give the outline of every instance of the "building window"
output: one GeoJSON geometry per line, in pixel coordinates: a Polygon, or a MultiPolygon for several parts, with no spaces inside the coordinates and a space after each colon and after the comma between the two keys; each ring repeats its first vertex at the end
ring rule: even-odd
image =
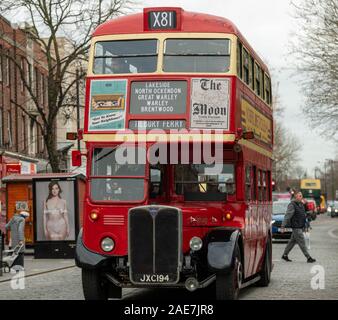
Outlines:
{"type": "Polygon", "coordinates": [[[41,129],[40,142],[40,149],[42,154],[45,150],[45,146],[43,134],[41,129]]]}
{"type": "Polygon", "coordinates": [[[26,69],[27,73],[27,82],[30,87],[32,84],[32,77],[31,79],[32,75],[32,68],[30,64],[28,62],[27,67],[27,71],[26,69]]]}
{"type": "Polygon", "coordinates": [[[27,139],[26,132],[26,116],[24,115],[22,115],[22,134],[21,136],[23,140],[23,143],[22,143],[24,151],[26,151],[27,143],[26,137],[27,139]]]}
{"type": "Polygon", "coordinates": [[[7,56],[6,58],[5,70],[6,78],[6,85],[9,86],[10,84],[10,60],[7,56]]]}
{"type": "Polygon", "coordinates": [[[12,128],[11,113],[9,112],[7,112],[7,117],[8,133],[8,139],[9,147],[12,147],[12,128]]]}
{"type": "Polygon", "coordinates": [[[2,81],[3,77],[3,63],[2,50],[2,46],[0,46],[0,82],[2,81]]]}
{"type": "Polygon", "coordinates": [[[45,106],[46,102],[46,83],[45,78],[42,74],[41,77],[41,91],[42,101],[42,105],[45,106]]]}
{"type": "Polygon", "coordinates": [[[24,88],[25,88],[24,84],[24,80],[22,79],[22,75],[25,75],[26,74],[25,67],[24,58],[21,58],[21,70],[20,75],[21,91],[24,92],[24,88]]]}
{"type": "Polygon", "coordinates": [[[3,109],[0,109],[0,146],[3,146],[3,109]]]}
{"type": "Polygon", "coordinates": [[[36,98],[38,101],[39,97],[39,73],[37,68],[35,68],[34,73],[34,85],[36,98]]]}
{"type": "Polygon", "coordinates": [[[35,122],[33,121],[35,120],[31,120],[30,122],[29,135],[29,153],[35,155],[37,152],[37,127],[35,122]]]}

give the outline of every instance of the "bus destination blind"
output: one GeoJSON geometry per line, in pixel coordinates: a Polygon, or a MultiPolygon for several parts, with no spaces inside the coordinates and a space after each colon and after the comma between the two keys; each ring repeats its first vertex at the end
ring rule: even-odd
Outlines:
{"type": "Polygon", "coordinates": [[[149,12],[148,13],[148,19],[149,29],[152,30],[176,29],[177,27],[177,22],[176,11],[151,11],[149,12]]]}

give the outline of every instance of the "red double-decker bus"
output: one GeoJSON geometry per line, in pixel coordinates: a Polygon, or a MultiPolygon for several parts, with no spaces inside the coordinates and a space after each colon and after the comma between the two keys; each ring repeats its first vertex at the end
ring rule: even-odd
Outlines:
{"type": "MultiPolygon", "coordinates": [[[[192,291],[215,283],[215,298],[220,299],[236,299],[241,288],[256,282],[264,287],[269,284],[272,266],[271,225],[272,195],[271,191],[272,133],[271,83],[268,69],[230,20],[210,15],[188,12],[180,8],[147,8],[140,13],[118,18],[99,26],[93,34],[86,85],[86,113],[83,136],[87,149],[87,188],[83,217],[83,228],[79,235],[76,251],[76,263],[82,270],[83,291],[86,299],[122,298],[122,288],[139,287],[180,287],[192,291]]],[[[73,165],[79,165],[81,153],[73,152],[73,165]]]]}

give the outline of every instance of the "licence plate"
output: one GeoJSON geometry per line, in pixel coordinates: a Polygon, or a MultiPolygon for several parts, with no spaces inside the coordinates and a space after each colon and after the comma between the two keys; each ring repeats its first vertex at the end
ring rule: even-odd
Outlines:
{"type": "Polygon", "coordinates": [[[168,274],[143,274],[139,277],[138,281],[142,283],[165,283],[170,282],[170,278],[168,274]]]}
{"type": "MultiPolygon", "coordinates": [[[[292,228],[284,228],[284,232],[292,232],[292,228]]],[[[281,232],[282,229],[280,228],[278,228],[278,232],[281,232]]]]}

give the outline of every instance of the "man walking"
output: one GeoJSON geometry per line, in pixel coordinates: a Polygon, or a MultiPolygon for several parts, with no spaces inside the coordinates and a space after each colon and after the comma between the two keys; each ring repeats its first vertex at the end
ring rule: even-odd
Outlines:
{"type": "Polygon", "coordinates": [[[14,266],[20,266],[21,270],[23,270],[24,266],[24,250],[25,252],[24,243],[25,237],[24,233],[25,229],[25,220],[28,216],[29,218],[29,213],[25,211],[21,211],[17,213],[16,212],[12,218],[6,225],[6,230],[10,229],[11,233],[12,246],[13,250],[17,245],[23,245],[19,253],[17,258],[13,264],[13,268],[15,268],[14,266]]]}
{"type": "Polygon", "coordinates": [[[288,258],[289,251],[290,252],[297,243],[307,259],[308,264],[317,261],[311,257],[308,251],[305,243],[305,239],[303,233],[303,229],[305,228],[306,220],[306,213],[305,208],[303,202],[303,197],[301,192],[297,192],[294,199],[289,203],[282,225],[281,231],[283,234],[285,226],[291,226],[292,230],[292,234],[290,239],[284,251],[282,259],[289,262],[293,261],[288,258]]]}

